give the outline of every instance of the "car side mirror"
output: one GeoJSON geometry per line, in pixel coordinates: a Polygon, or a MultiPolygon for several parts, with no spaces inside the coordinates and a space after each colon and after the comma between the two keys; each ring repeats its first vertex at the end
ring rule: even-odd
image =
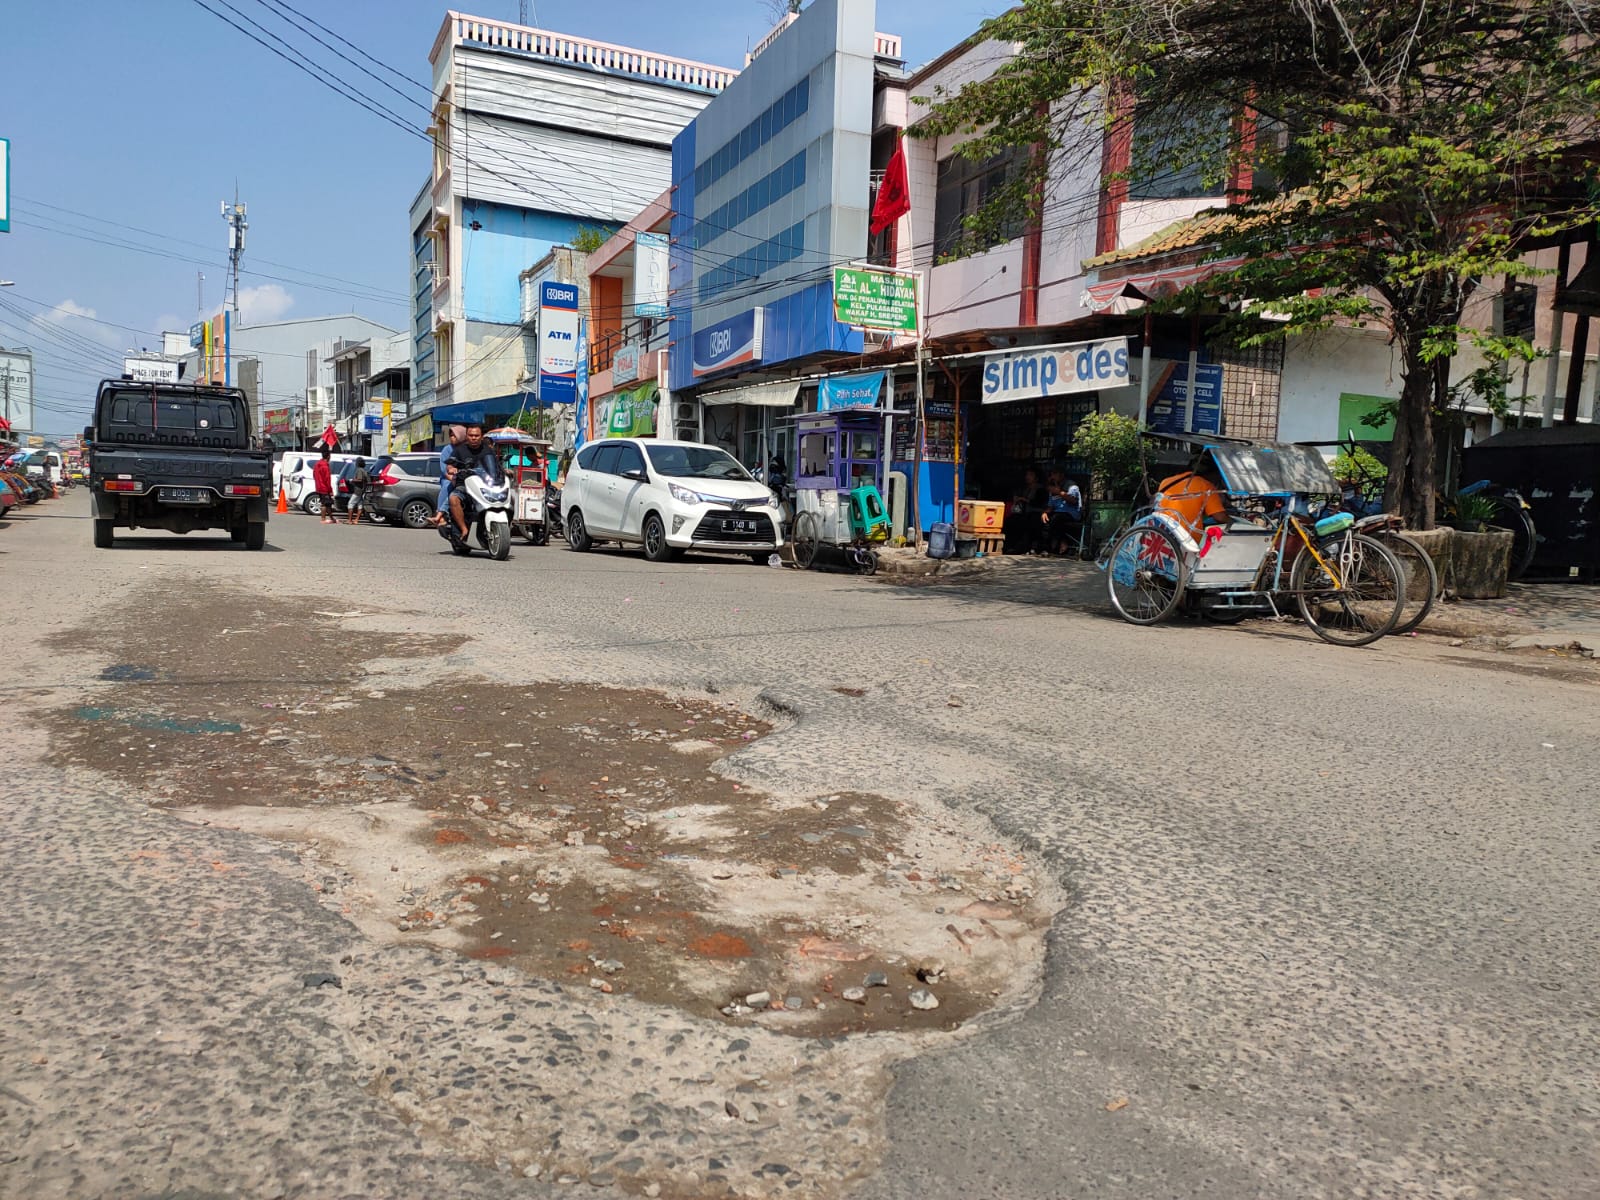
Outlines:
{"type": "Polygon", "coordinates": [[[638,469],[630,469],[622,473],[622,477],[631,481],[642,483],[648,482],[648,477],[645,471],[638,469]]]}

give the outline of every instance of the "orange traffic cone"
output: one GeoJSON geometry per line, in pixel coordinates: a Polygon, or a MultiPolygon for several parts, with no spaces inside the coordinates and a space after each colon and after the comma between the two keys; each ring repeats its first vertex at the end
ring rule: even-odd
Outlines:
{"type": "Polygon", "coordinates": [[[276,508],[276,512],[280,514],[286,514],[288,510],[285,487],[281,483],[276,508]]]}

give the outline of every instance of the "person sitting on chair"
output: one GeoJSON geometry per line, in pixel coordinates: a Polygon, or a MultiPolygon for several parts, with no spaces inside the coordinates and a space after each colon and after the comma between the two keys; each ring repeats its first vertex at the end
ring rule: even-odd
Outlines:
{"type": "Polygon", "coordinates": [[[1036,552],[1044,542],[1045,532],[1044,523],[1048,496],[1036,469],[1030,466],[1024,470],[1023,477],[1008,508],[1004,531],[1010,554],[1028,554],[1036,552]]]}
{"type": "Polygon", "coordinates": [[[1059,556],[1066,554],[1069,541],[1076,540],[1084,515],[1082,493],[1078,485],[1065,477],[1061,470],[1052,470],[1047,489],[1048,496],[1045,516],[1047,540],[1054,554],[1059,556]]]}

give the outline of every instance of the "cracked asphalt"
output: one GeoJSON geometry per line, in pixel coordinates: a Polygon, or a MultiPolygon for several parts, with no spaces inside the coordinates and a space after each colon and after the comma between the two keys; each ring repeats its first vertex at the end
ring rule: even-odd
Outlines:
{"type": "Polygon", "coordinates": [[[1326,647],[1294,625],[1126,627],[1107,616],[1079,565],[1021,563],[1002,580],[913,587],[704,559],[653,567],[634,554],[517,546],[510,562],[456,561],[428,534],[275,518],[264,554],[193,535],[120,538],[112,552],[92,551],[82,495],[38,507],[0,530],[0,567],[7,579],[5,870],[0,876],[0,1197],[506,1197],[587,1188],[619,1194],[910,1197],[1600,1197],[1600,922],[1595,919],[1597,668],[1404,638],[1359,651],[1326,647]],[[365,664],[400,686],[426,686],[435,672],[513,686],[552,680],[649,689],[735,706],[779,726],[721,762],[719,773],[775,796],[870,792],[968,826],[1041,864],[1058,898],[1042,972],[1018,998],[954,1031],[802,1040],[573,989],[490,962],[370,941],[319,885],[328,869],[301,846],[184,820],[147,803],[139,781],[50,760],[45,713],[104,702],[129,685],[100,675],[124,656],[65,648],[86,631],[114,639],[137,595],[204,585],[333,613],[354,633],[392,636],[406,654],[365,664]]]}

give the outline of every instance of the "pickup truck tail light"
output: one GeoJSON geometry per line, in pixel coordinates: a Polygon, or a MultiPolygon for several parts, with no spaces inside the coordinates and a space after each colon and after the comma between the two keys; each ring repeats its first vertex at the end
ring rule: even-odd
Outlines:
{"type": "Polygon", "coordinates": [[[249,485],[227,484],[223,489],[224,495],[236,497],[253,497],[261,495],[262,489],[256,485],[249,485]]]}
{"type": "Polygon", "coordinates": [[[108,492],[137,492],[141,486],[137,481],[127,480],[104,480],[103,489],[108,492]]]}

